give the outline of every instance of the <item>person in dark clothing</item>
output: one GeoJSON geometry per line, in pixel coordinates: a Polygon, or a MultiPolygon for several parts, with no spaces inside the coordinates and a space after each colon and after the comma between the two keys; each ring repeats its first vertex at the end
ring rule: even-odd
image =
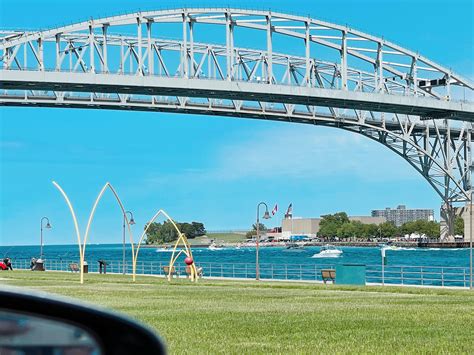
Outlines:
{"type": "Polygon", "coordinates": [[[10,269],[8,270],[13,270],[12,266],[11,259],[7,257],[8,258],[4,258],[3,261],[6,266],[7,266],[7,270],[10,269]]]}

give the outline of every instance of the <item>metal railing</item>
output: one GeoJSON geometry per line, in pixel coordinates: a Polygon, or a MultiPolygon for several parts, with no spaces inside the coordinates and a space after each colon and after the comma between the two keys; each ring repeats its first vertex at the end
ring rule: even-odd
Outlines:
{"type": "MultiPolygon", "coordinates": [[[[366,282],[377,284],[404,285],[449,286],[469,287],[469,271],[467,267],[414,266],[404,265],[385,265],[383,269],[381,265],[366,265],[366,282]]],[[[275,264],[261,263],[260,268],[260,278],[271,280],[312,281],[322,281],[321,270],[326,269],[336,269],[334,264],[275,264]]],[[[222,278],[255,279],[255,263],[232,263],[202,262],[195,265],[203,269],[203,277],[222,278]]],[[[165,276],[164,267],[168,266],[168,262],[144,261],[138,261],[136,271],[137,275],[152,275],[165,276]]],[[[45,259],[44,264],[47,271],[71,271],[70,264],[79,264],[78,260],[63,260],[45,259]]],[[[127,274],[132,274],[132,266],[130,262],[125,263],[125,268],[121,260],[112,260],[107,266],[107,272],[120,274],[125,270],[127,274]]],[[[30,260],[24,259],[15,259],[13,263],[13,269],[30,269],[30,260]]],[[[180,263],[175,265],[176,272],[179,277],[186,277],[186,265],[180,263]]],[[[88,272],[99,273],[99,262],[88,262],[88,272]]]]}
{"type": "Polygon", "coordinates": [[[389,266],[385,265],[383,272],[381,265],[368,265],[366,271],[366,282],[393,284],[408,285],[450,286],[469,287],[469,272],[468,268],[458,267],[423,266],[413,266],[401,265],[389,266]]]}

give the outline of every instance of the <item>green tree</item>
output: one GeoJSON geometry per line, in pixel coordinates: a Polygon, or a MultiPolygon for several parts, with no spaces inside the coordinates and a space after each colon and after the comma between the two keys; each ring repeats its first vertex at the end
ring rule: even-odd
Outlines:
{"type": "Polygon", "coordinates": [[[392,238],[400,234],[398,229],[393,222],[389,221],[383,223],[378,226],[378,230],[379,234],[376,236],[380,236],[380,235],[384,238],[392,238]]]}
{"type": "MultiPolygon", "coordinates": [[[[160,244],[172,242],[178,238],[178,233],[170,221],[166,221],[162,223],[153,222],[150,226],[147,232],[146,236],[146,240],[147,244],[160,244]]],[[[185,223],[187,222],[182,223],[176,222],[176,226],[177,226],[181,233],[185,234],[187,238],[194,238],[197,236],[204,235],[206,231],[203,224],[199,222],[185,223]]]]}
{"type": "Polygon", "coordinates": [[[194,232],[195,236],[201,236],[206,234],[206,230],[203,223],[197,222],[193,222],[191,223],[194,228],[194,232]]]}
{"type": "Polygon", "coordinates": [[[334,237],[338,236],[338,229],[342,227],[345,223],[349,223],[349,218],[345,212],[339,212],[331,215],[323,215],[320,222],[318,236],[327,237],[334,237]]]}
{"type": "MultiPolygon", "coordinates": [[[[246,238],[251,238],[257,234],[257,225],[255,222],[252,226],[252,230],[246,233],[246,238]]],[[[263,223],[259,222],[259,230],[260,232],[265,231],[267,230],[266,226],[263,223]]]]}
{"type": "Polygon", "coordinates": [[[455,217],[454,226],[454,231],[455,235],[460,235],[464,236],[464,221],[462,217],[461,216],[457,216],[455,217]]]}
{"type": "MultiPolygon", "coordinates": [[[[263,223],[259,222],[259,231],[266,231],[267,229],[265,225],[263,223]]],[[[257,229],[257,225],[255,222],[252,226],[252,229],[256,231],[257,229]]]]}
{"type": "Polygon", "coordinates": [[[364,238],[368,238],[377,237],[378,235],[378,229],[379,229],[378,225],[374,224],[364,224],[364,228],[363,235],[364,238]]]}
{"type": "Polygon", "coordinates": [[[337,229],[337,236],[340,238],[350,238],[352,239],[362,237],[362,236],[364,232],[364,225],[359,221],[352,221],[344,223],[337,229]]]}
{"type": "Polygon", "coordinates": [[[433,221],[419,220],[415,220],[417,221],[412,221],[404,223],[400,228],[400,234],[403,235],[410,234],[414,233],[431,237],[438,238],[440,235],[440,226],[438,222],[433,221]]]}

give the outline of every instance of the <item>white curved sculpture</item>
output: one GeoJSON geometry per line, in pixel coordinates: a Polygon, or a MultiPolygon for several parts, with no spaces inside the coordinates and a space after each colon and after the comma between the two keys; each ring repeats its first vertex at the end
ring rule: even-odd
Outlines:
{"type": "MultiPolygon", "coordinates": [[[[120,207],[126,223],[130,237],[130,242],[132,250],[132,280],[136,281],[136,265],[141,244],[150,226],[160,215],[164,215],[172,224],[175,229],[178,233],[178,239],[175,244],[170,261],[168,280],[171,280],[171,270],[178,257],[183,253],[188,257],[193,258],[190,246],[185,235],[179,229],[173,220],[164,210],[160,209],[147,224],[139,240],[137,247],[135,252],[133,235],[126,211],[116,191],[110,183],[108,182],[103,186],[96,199],[90,213],[83,240],[82,240],[77,218],[75,211],[69,198],[63,189],[57,182],[53,181],[53,185],[59,190],[66,202],[73,218],[79,250],[80,260],[80,283],[84,284],[84,268],[85,252],[90,229],[95,213],[97,207],[107,188],[111,190],[114,195],[116,200],[120,207]],[[181,241],[185,248],[175,254],[181,241]]],[[[190,265],[191,275],[191,281],[197,281],[197,270],[194,262],[190,265]]]]}
{"type": "MultiPolygon", "coordinates": [[[[136,251],[136,254],[133,259],[133,279],[135,282],[136,268],[136,264],[138,257],[140,246],[151,224],[162,214],[170,221],[177,232],[179,237],[178,238],[173,249],[172,255],[171,257],[167,276],[169,281],[171,280],[172,268],[178,257],[183,253],[189,258],[193,259],[192,252],[186,237],[179,229],[174,221],[164,210],[160,209],[152,218],[147,224],[139,240],[136,251]],[[181,250],[176,254],[177,249],[180,242],[182,242],[185,248],[181,250]]],[[[191,271],[190,278],[191,276],[191,281],[197,281],[198,277],[196,267],[194,262],[189,266],[191,271]]]]}
{"type": "MultiPolygon", "coordinates": [[[[99,193],[96,199],[90,214],[87,225],[83,240],[81,240],[81,236],[75,211],[66,193],[57,182],[53,181],[53,185],[58,189],[66,201],[72,216],[74,223],[77,239],[79,249],[80,259],[80,283],[83,284],[84,282],[84,269],[85,251],[87,243],[87,239],[89,234],[90,229],[97,206],[107,188],[111,190],[115,197],[121,209],[129,231],[131,247],[132,249],[132,264],[136,265],[135,258],[133,236],[129,221],[127,216],[126,211],[118,195],[112,185],[108,181],[104,186],[99,193]]],[[[135,273],[133,276],[133,280],[135,280],[135,273]]]]}

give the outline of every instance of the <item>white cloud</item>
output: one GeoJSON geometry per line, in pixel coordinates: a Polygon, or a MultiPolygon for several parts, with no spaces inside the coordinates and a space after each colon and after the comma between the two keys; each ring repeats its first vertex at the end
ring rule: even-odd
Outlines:
{"type": "Polygon", "coordinates": [[[187,180],[198,181],[226,181],[257,177],[281,177],[307,179],[322,177],[338,177],[342,176],[355,177],[368,181],[389,181],[410,180],[419,178],[418,173],[403,160],[385,147],[362,136],[340,130],[309,126],[292,126],[274,128],[264,132],[260,131],[237,141],[224,144],[217,152],[214,165],[206,169],[192,169],[170,174],[151,177],[148,182],[156,184],[187,180]]]}
{"type": "Polygon", "coordinates": [[[224,179],[234,179],[253,176],[284,176],[296,178],[307,178],[344,175],[351,176],[355,175],[368,180],[393,179],[403,179],[412,178],[416,173],[400,158],[381,145],[357,134],[336,130],[323,129],[310,126],[290,126],[286,128],[281,128],[273,130],[264,135],[250,137],[244,141],[232,144],[224,147],[218,159],[219,164],[216,172],[224,179]]]}

